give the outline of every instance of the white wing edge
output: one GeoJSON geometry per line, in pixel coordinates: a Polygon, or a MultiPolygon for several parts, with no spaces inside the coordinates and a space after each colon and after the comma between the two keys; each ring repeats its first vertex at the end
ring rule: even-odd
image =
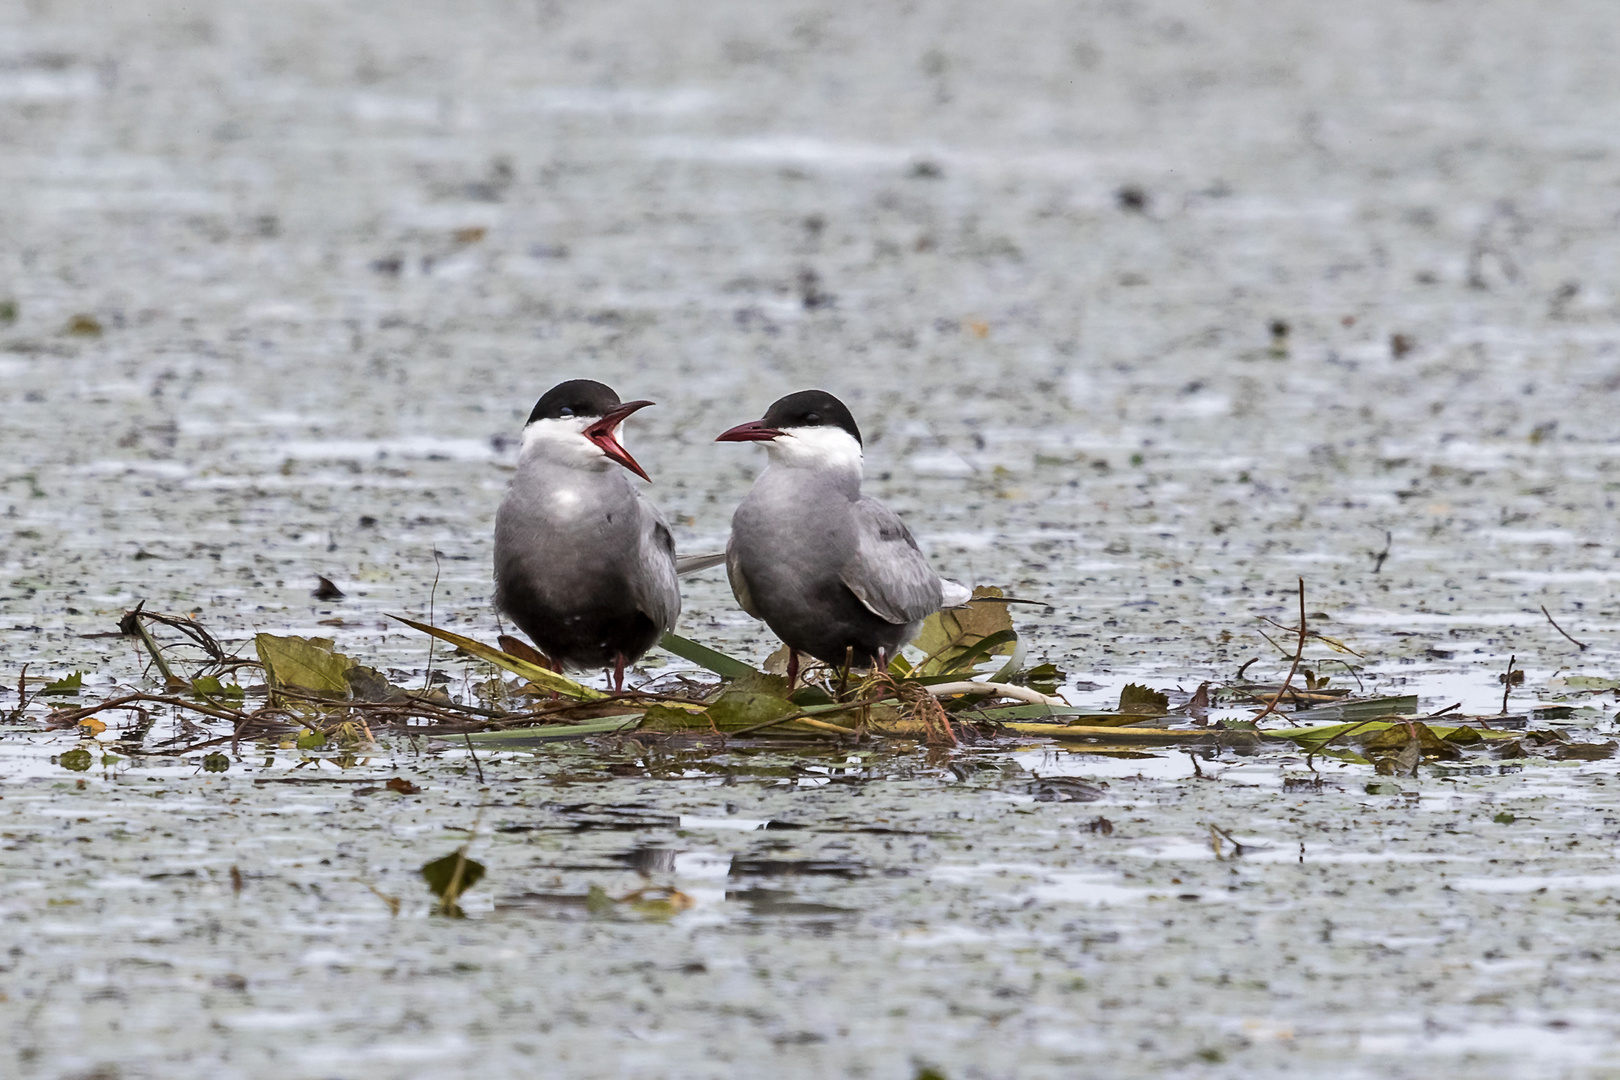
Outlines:
{"type": "Polygon", "coordinates": [[[972,590],[956,582],[941,577],[942,603],[942,608],[953,608],[965,606],[972,598],[972,590]]]}

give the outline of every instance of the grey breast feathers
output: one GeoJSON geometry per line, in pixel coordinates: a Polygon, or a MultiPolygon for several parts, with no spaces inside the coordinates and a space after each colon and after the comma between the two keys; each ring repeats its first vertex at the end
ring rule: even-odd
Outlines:
{"type": "Polygon", "coordinates": [[[841,580],[872,613],[894,624],[906,624],[918,621],[940,609],[942,601],[941,581],[924,558],[909,530],[893,511],[876,500],[863,497],[851,506],[855,521],[856,548],[853,556],[840,573],[841,580]]]}

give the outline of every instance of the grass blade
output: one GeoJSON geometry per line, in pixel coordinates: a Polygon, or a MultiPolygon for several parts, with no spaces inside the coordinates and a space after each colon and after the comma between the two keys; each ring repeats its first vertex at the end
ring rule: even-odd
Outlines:
{"type": "Polygon", "coordinates": [[[642,721],[642,713],[629,714],[568,724],[550,724],[485,732],[473,733],[467,736],[473,743],[501,748],[515,748],[547,742],[581,738],[598,735],[609,735],[632,729],[642,721]]]}
{"type": "Polygon", "coordinates": [[[725,678],[735,679],[760,674],[752,666],[695,642],[672,633],[666,633],[659,643],[663,649],[725,678]]]}
{"type": "Polygon", "coordinates": [[[465,636],[399,616],[389,616],[415,629],[455,645],[469,653],[529,680],[543,689],[578,700],[600,700],[608,698],[608,694],[583,685],[573,680],[465,636]]]}

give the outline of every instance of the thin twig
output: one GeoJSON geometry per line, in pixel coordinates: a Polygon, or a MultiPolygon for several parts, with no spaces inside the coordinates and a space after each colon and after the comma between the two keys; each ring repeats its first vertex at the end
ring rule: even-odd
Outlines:
{"type": "Polygon", "coordinates": [[[1505,674],[1501,677],[1504,684],[1504,691],[1501,714],[1506,715],[1508,711],[1509,698],[1514,684],[1513,677],[1516,655],[1510,655],[1510,660],[1505,674]]]}
{"type": "Polygon", "coordinates": [[[13,710],[8,719],[9,722],[16,722],[22,717],[30,700],[26,693],[26,683],[27,671],[30,664],[24,663],[20,672],[17,689],[18,701],[17,707],[13,710]]]}
{"type": "MultiPolygon", "coordinates": [[[[1350,654],[1365,658],[1362,654],[1337,639],[1330,638],[1315,631],[1311,631],[1308,636],[1312,638],[1323,642],[1336,649],[1342,649],[1350,654]]],[[[1266,616],[1257,616],[1263,621],[1268,622],[1280,629],[1290,631],[1294,628],[1289,628],[1276,620],[1266,616]]]]}
{"type": "Polygon", "coordinates": [[[156,665],[164,678],[165,686],[184,681],[176,678],[164,659],[158,646],[140,619],[141,612],[137,611],[132,622],[136,633],[151,654],[156,665]]]}
{"type": "Polygon", "coordinates": [[[1307,636],[1305,608],[1305,589],[1303,579],[1301,576],[1298,580],[1299,614],[1298,639],[1297,651],[1284,682],[1276,695],[1261,713],[1253,718],[1256,725],[1275,710],[1291,687],[1291,683],[1302,660],[1307,636]]]}
{"type": "MultiPolygon", "coordinates": [[[[430,592],[429,616],[428,623],[431,627],[436,625],[435,609],[436,601],[436,591],[439,583],[441,570],[440,554],[435,544],[433,548],[433,554],[435,562],[435,575],[430,592]]],[[[429,651],[424,682],[424,690],[430,690],[432,686],[431,678],[433,673],[435,638],[429,634],[429,651]]]]}
{"type": "Polygon", "coordinates": [[[1541,610],[1555,630],[1577,647],[1583,652],[1590,646],[1575,639],[1568,633],[1553,619],[1545,605],[1541,605],[1541,610]]]}
{"type": "Polygon", "coordinates": [[[470,734],[463,733],[466,746],[476,769],[478,780],[481,785],[485,783],[484,775],[474,747],[470,739],[470,734]]]}
{"type": "Polygon", "coordinates": [[[1379,574],[1385,562],[1391,553],[1392,543],[1392,533],[1386,529],[1386,542],[1382,551],[1369,553],[1374,561],[1373,574],[1379,574]]]}

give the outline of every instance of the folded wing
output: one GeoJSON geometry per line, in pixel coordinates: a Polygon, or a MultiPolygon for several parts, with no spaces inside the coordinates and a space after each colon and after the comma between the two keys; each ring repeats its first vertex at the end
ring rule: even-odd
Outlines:
{"type": "Polygon", "coordinates": [[[942,602],[942,582],[928,564],[906,526],[892,510],[873,499],[861,498],[853,507],[856,526],[856,551],[840,573],[840,579],[872,613],[894,624],[906,624],[920,620],[940,609],[942,602]]]}
{"type": "Polygon", "coordinates": [[[641,573],[633,576],[632,584],[637,605],[662,632],[672,629],[680,612],[680,596],[677,578],[674,541],[670,529],[659,510],[645,499],[637,499],[641,518],[641,573]]]}

